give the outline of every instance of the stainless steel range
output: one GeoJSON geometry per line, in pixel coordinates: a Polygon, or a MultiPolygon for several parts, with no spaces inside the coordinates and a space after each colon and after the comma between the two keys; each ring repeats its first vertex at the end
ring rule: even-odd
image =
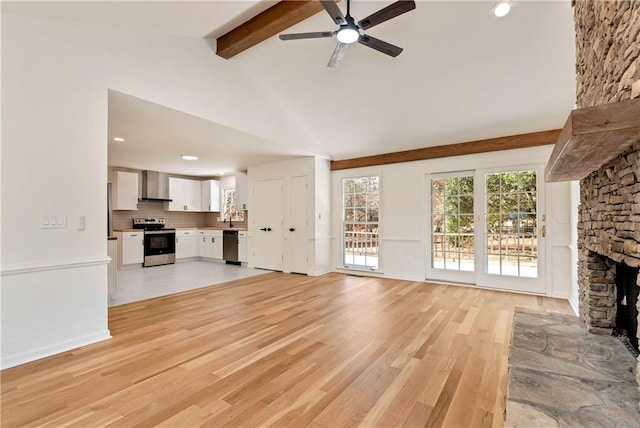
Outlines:
{"type": "Polygon", "coordinates": [[[165,228],[165,219],[157,218],[133,218],[133,229],[144,229],[144,258],[143,267],[147,267],[175,263],[175,241],[176,243],[175,228],[165,228]]]}

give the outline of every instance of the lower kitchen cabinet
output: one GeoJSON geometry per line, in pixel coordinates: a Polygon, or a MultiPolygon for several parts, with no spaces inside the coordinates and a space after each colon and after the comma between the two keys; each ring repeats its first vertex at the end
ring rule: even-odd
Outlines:
{"type": "Polygon", "coordinates": [[[176,259],[194,258],[199,256],[199,238],[198,231],[195,229],[191,230],[184,230],[176,231],[176,259]]]}
{"type": "Polygon", "coordinates": [[[239,261],[245,263],[247,262],[247,232],[245,231],[239,231],[238,234],[238,253],[239,261]]]}
{"type": "Polygon", "coordinates": [[[118,263],[119,267],[130,265],[142,264],[144,260],[144,231],[138,232],[116,232],[115,235],[119,238],[117,239],[118,245],[118,263]]]}
{"type": "Polygon", "coordinates": [[[199,254],[201,258],[222,260],[223,256],[223,232],[220,230],[212,230],[208,231],[199,231],[199,254]]]}

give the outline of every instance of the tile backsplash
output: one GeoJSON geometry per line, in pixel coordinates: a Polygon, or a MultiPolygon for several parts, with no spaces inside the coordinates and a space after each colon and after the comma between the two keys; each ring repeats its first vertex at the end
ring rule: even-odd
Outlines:
{"type": "MultiPolygon", "coordinates": [[[[214,212],[206,213],[171,211],[164,211],[164,206],[163,202],[145,201],[138,202],[138,210],[129,211],[113,210],[113,230],[130,229],[132,226],[132,218],[145,218],[149,217],[158,218],[165,218],[167,227],[179,228],[200,227],[228,227],[228,224],[218,220],[220,213],[214,212]]],[[[233,222],[233,225],[239,227],[247,227],[248,212],[245,212],[245,221],[241,222],[233,222]]]]}

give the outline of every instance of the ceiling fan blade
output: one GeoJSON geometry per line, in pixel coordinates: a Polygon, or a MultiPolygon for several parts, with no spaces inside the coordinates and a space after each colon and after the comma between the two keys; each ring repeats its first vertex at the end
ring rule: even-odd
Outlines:
{"type": "Polygon", "coordinates": [[[344,56],[346,49],[348,46],[348,44],[340,42],[339,42],[336,47],[332,55],[328,64],[326,65],[329,67],[333,67],[338,66],[344,56]]]}
{"type": "Polygon", "coordinates": [[[308,33],[283,34],[278,37],[282,40],[291,40],[302,39],[321,38],[332,37],[334,34],[334,32],[312,32],[308,33]]]}
{"type": "Polygon", "coordinates": [[[358,25],[364,30],[371,28],[381,23],[412,10],[416,8],[415,0],[400,0],[372,14],[358,22],[358,25]]]}
{"type": "Polygon", "coordinates": [[[346,19],[337,5],[334,0],[319,0],[324,8],[331,17],[334,22],[339,25],[346,23],[346,19]]]}
{"type": "Polygon", "coordinates": [[[397,46],[388,43],[370,36],[363,35],[359,38],[358,43],[359,43],[383,53],[393,57],[397,56],[404,50],[397,46]]]}

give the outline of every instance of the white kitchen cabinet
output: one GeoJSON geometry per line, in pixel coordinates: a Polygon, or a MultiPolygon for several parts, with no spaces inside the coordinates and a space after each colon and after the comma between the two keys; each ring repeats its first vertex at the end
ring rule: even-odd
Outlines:
{"type": "Polygon", "coordinates": [[[116,232],[116,236],[118,237],[118,263],[120,267],[142,264],[144,260],[144,231],[138,232],[116,232]]]}
{"type": "Polygon", "coordinates": [[[202,212],[221,212],[220,196],[221,198],[220,185],[220,180],[206,180],[201,182],[202,190],[202,212]]]}
{"type": "Polygon", "coordinates": [[[245,231],[239,231],[238,234],[238,257],[240,262],[246,263],[247,261],[247,232],[245,231]]]}
{"type": "Polygon", "coordinates": [[[199,231],[199,243],[200,257],[208,259],[222,260],[223,254],[223,234],[221,230],[211,230],[207,231],[199,231]]]}
{"type": "Polygon", "coordinates": [[[235,176],[236,204],[236,210],[241,211],[248,210],[248,198],[249,194],[248,189],[248,177],[246,174],[243,174],[235,176]]]}
{"type": "Polygon", "coordinates": [[[199,256],[199,247],[198,238],[199,240],[198,231],[195,229],[191,230],[184,230],[176,231],[176,259],[194,258],[199,256]]]}
{"type": "Polygon", "coordinates": [[[173,177],[169,177],[169,198],[173,200],[166,205],[166,210],[171,211],[201,211],[201,203],[202,197],[201,186],[201,182],[197,180],[186,179],[173,177]]]}
{"type": "Polygon", "coordinates": [[[138,181],[139,177],[137,173],[122,171],[114,171],[111,178],[112,188],[112,210],[138,210],[138,190],[139,192],[138,181]]]}

